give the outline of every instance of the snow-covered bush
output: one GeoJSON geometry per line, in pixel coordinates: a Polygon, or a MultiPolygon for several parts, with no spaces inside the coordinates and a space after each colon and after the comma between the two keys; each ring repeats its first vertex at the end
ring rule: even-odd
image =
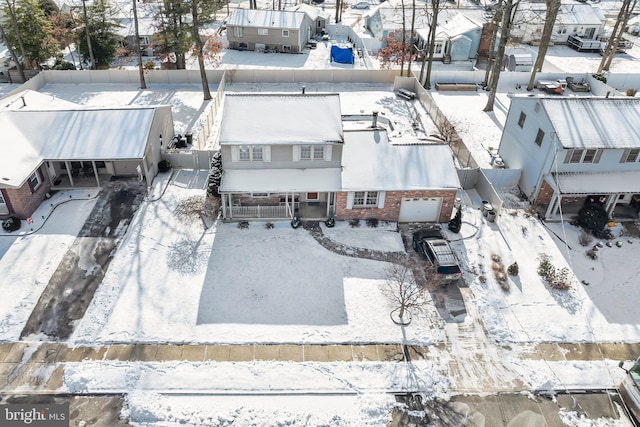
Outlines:
{"type": "Polygon", "coordinates": [[[2,226],[5,231],[11,232],[15,231],[19,229],[21,225],[21,221],[19,218],[15,217],[9,217],[2,222],[2,226]]]}

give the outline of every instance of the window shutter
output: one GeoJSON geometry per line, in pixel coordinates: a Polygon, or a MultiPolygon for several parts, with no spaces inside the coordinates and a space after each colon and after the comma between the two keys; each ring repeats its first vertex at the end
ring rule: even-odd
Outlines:
{"type": "Polygon", "coordinates": [[[329,161],[333,160],[332,159],[332,145],[328,144],[325,146],[324,156],[325,156],[324,160],[329,161]]]}
{"type": "Polygon", "coordinates": [[[293,161],[295,162],[300,160],[300,155],[299,146],[297,145],[293,145],[292,148],[293,157],[293,161]]]}
{"type": "Polygon", "coordinates": [[[237,162],[239,159],[239,147],[234,145],[235,146],[231,146],[231,161],[233,162],[237,162]]]}
{"type": "Polygon", "coordinates": [[[355,195],[354,192],[348,192],[347,195],[347,202],[346,209],[351,209],[353,208],[354,196],[355,195]]]}
{"type": "Polygon", "coordinates": [[[385,196],[385,192],[383,191],[379,191],[378,194],[378,206],[376,206],[380,209],[384,208],[385,196]]]}
{"type": "Polygon", "coordinates": [[[620,160],[620,163],[625,163],[630,151],[630,149],[624,149],[622,156],[620,160]]]}
{"type": "Polygon", "coordinates": [[[602,149],[598,149],[595,156],[593,163],[599,163],[599,161],[603,151],[602,149]]]}
{"type": "Polygon", "coordinates": [[[569,163],[573,152],[573,150],[568,150],[565,157],[564,162],[565,163],[569,163]]]}
{"type": "Polygon", "coordinates": [[[267,162],[271,162],[271,146],[269,145],[264,145],[263,148],[263,161],[267,162]]]}

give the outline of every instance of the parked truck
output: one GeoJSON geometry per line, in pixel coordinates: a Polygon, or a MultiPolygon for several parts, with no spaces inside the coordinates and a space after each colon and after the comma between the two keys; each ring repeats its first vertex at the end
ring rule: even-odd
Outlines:
{"type": "Polygon", "coordinates": [[[624,362],[620,362],[619,365],[626,373],[626,375],[620,386],[620,395],[630,412],[635,418],[637,422],[640,422],[640,358],[638,358],[628,370],[624,366],[624,362]]]}

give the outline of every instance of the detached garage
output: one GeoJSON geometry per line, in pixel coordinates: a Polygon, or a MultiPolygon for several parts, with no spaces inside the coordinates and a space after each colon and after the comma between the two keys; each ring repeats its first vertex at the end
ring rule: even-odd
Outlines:
{"type": "Polygon", "coordinates": [[[342,159],[342,191],[336,194],[336,215],[339,220],[375,218],[381,220],[404,222],[447,222],[451,217],[456,194],[460,186],[451,151],[448,146],[440,144],[417,144],[407,145],[393,144],[389,141],[387,133],[383,128],[374,130],[345,132],[342,159]]]}

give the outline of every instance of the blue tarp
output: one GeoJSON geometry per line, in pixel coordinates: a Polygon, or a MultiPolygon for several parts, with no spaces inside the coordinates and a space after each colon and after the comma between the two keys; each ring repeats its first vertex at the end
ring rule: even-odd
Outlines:
{"type": "Polygon", "coordinates": [[[335,62],[349,64],[354,64],[354,57],[351,49],[347,48],[342,48],[335,45],[331,47],[330,56],[331,62],[335,62]]]}

